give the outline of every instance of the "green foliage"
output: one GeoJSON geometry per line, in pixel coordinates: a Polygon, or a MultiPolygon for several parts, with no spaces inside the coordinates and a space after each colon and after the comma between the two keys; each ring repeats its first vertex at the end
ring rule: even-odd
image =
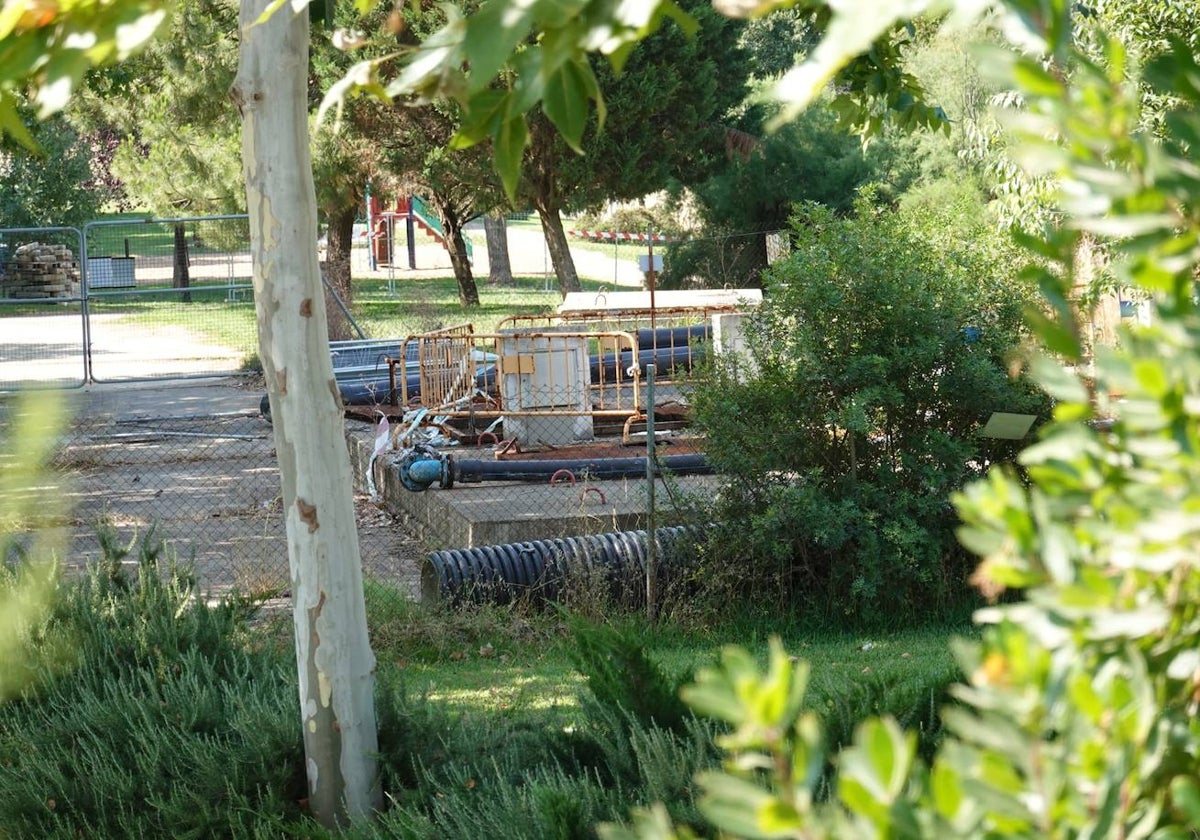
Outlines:
{"type": "Polygon", "coordinates": [[[103,557],[82,580],[64,585],[51,617],[29,642],[35,655],[44,652],[44,639],[69,638],[74,658],[73,666],[50,669],[43,661],[36,681],[16,700],[0,707],[0,824],[16,836],[73,838],[78,836],[165,837],[249,836],[258,811],[296,816],[304,788],[300,739],[295,711],[294,671],[286,657],[274,652],[249,650],[243,629],[250,606],[231,598],[210,606],[198,596],[188,572],[162,559],[161,544],[150,535],[137,546],[136,569],[128,569],[127,549],[102,536],[103,557]]]}
{"type": "Polygon", "coordinates": [[[892,213],[860,200],[855,218],[840,219],[821,207],[801,207],[795,219],[795,252],[768,274],[768,298],[752,327],[753,376],[740,360],[719,366],[695,397],[697,420],[708,436],[710,459],[732,479],[721,498],[722,520],[735,523],[716,546],[716,570],[737,556],[742,587],[834,621],[854,619],[893,620],[918,610],[947,614],[963,602],[971,562],[953,538],[957,521],[948,503],[950,494],[989,465],[1015,456],[1014,442],[981,438],[979,432],[993,411],[1042,414],[1046,401],[1027,381],[1010,379],[1007,369],[1023,338],[1020,313],[1033,294],[1008,275],[1015,252],[990,231],[971,195],[941,195],[941,205],[918,203],[892,213]]]}
{"type": "Polygon", "coordinates": [[[117,4],[95,0],[77,0],[69,3],[4,3],[0,17],[0,135],[10,135],[29,148],[36,145],[19,111],[27,102],[37,106],[37,119],[44,119],[62,110],[85,74],[93,67],[127,58],[154,36],[166,15],[166,4],[155,0],[126,0],[117,4]]]}
{"type": "Polygon", "coordinates": [[[60,116],[35,125],[31,133],[38,147],[36,152],[17,146],[11,141],[0,145],[0,157],[7,158],[0,166],[0,227],[79,226],[95,217],[99,210],[101,199],[99,192],[90,187],[92,151],[87,142],[60,116]]]}
{"type": "MultiPolygon", "coordinates": [[[[684,34],[694,36],[701,13],[687,14],[692,6],[670,0],[621,4],[583,0],[528,3],[515,12],[508,4],[493,0],[467,16],[452,7],[445,24],[424,39],[419,49],[397,49],[384,56],[364,59],[326,98],[322,111],[360,91],[427,100],[451,97],[462,106],[465,116],[459,146],[492,139],[496,169],[510,198],[516,194],[523,150],[532,141],[525,114],[539,106],[570,147],[581,148],[587,123],[584,115],[594,102],[599,127],[612,110],[587,54],[592,51],[606,56],[613,73],[622,74],[636,55],[634,48],[673,21],[684,34]],[[394,80],[384,82],[394,60],[403,63],[394,80]]],[[[835,33],[852,23],[855,47],[835,55],[826,50],[812,57],[820,65],[819,78],[801,79],[786,75],[776,93],[785,103],[809,94],[809,81],[819,90],[836,74],[839,82],[835,103],[847,124],[866,129],[893,117],[905,125],[939,126],[944,119],[938,110],[925,102],[920,84],[903,69],[900,56],[906,38],[897,23],[920,9],[895,2],[868,14],[852,3],[853,11],[834,10],[821,1],[798,4],[819,28],[835,33]],[[864,13],[870,26],[853,21],[857,13],[864,13]],[[871,53],[859,59],[854,56],[868,47],[871,53]]],[[[761,4],[761,14],[785,3],[770,2],[761,4]]]]}
{"type": "Polygon", "coordinates": [[[679,696],[680,680],[672,680],[647,655],[640,630],[574,620],[570,624],[575,644],[571,660],[585,678],[586,685],[597,703],[604,707],[622,710],[644,726],[655,724],[668,730],[679,731],[689,715],[679,696]]]}
{"type": "Polygon", "coordinates": [[[92,75],[69,112],[73,121],[92,130],[108,131],[120,139],[111,167],[132,205],[162,218],[245,212],[245,187],[242,174],[240,118],[237,109],[230,107],[228,95],[237,67],[238,4],[224,0],[205,0],[174,5],[164,23],[164,34],[141,53],[118,66],[92,75]]]}
{"type": "Polygon", "coordinates": [[[661,283],[665,289],[691,285],[740,288],[761,286],[768,263],[766,233],[786,230],[796,202],[816,202],[839,212],[849,211],[858,188],[866,182],[882,178],[888,166],[889,144],[877,143],[869,150],[836,126],[833,113],[825,108],[816,108],[774,133],[758,140],[758,126],[747,125],[749,147],[714,176],[683,191],[673,188],[682,211],[696,213],[699,228],[688,232],[686,241],[670,246],[661,283]]]}
{"type": "MultiPolygon", "coordinates": [[[[813,804],[811,785],[795,783],[818,739],[793,699],[804,687],[798,671],[789,674],[777,646],[766,675],[750,665],[744,653],[727,654],[723,670],[703,676],[690,695],[701,707],[738,725],[743,738],[727,741],[726,773],[701,778],[707,794],[701,805],[714,824],[740,837],[1136,837],[1175,840],[1193,836],[1200,817],[1197,776],[1200,603],[1195,502],[1200,496],[1200,323],[1195,294],[1200,232],[1194,140],[1200,136],[1195,55],[1180,42],[1149,65],[1144,80],[1155,103],[1175,99],[1161,138],[1143,129],[1142,92],[1126,75],[1125,52],[1120,43],[1098,35],[1100,63],[1074,44],[1066,8],[1039,21],[1040,59],[1010,56],[1006,64],[1027,108],[1016,119],[1025,160],[1059,183],[1071,225],[1028,242],[1050,266],[1034,270],[1051,304],[1035,321],[1041,342],[1058,351],[1039,362],[1036,375],[1056,400],[1053,420],[1020,458],[1024,473],[998,467],[956,497],[964,543],[984,557],[974,579],[991,597],[1017,587],[1021,598],[979,612],[984,639],[959,651],[969,681],[953,690],[958,703],[942,713],[948,734],[930,765],[918,761],[911,737],[890,720],[864,722],[852,747],[840,753],[837,801],[813,804]],[[1087,377],[1078,365],[1081,344],[1064,298],[1080,278],[1076,252],[1085,236],[1109,242],[1117,275],[1155,300],[1155,323],[1122,330],[1120,346],[1099,355],[1087,377]]],[[[661,811],[643,813],[635,827],[642,840],[677,836],[661,811]]],[[[629,830],[611,829],[607,837],[631,837],[629,830]]]]}
{"type": "Polygon", "coordinates": [[[680,5],[700,26],[693,34],[675,25],[663,26],[628,56],[620,73],[597,61],[596,77],[607,107],[605,120],[589,119],[578,146],[584,154],[575,153],[564,141],[553,139],[553,128],[537,116],[530,120],[533,141],[519,194],[538,206],[580,208],[615,200],[633,200],[662,189],[671,181],[693,184],[723,167],[726,161],[726,122],[729,111],[739,105],[747,94],[746,81],[752,69],[744,52],[737,45],[740,24],[714,12],[708,1],[688,0],[680,5]]]}
{"type": "Polygon", "coordinates": [[[56,517],[63,513],[60,496],[37,491],[44,481],[64,417],[61,401],[54,394],[33,394],[0,406],[5,421],[0,449],[0,629],[0,704],[18,694],[35,676],[45,659],[62,655],[61,640],[44,636],[44,617],[53,600],[57,586],[57,554],[63,540],[54,530],[37,526],[56,525],[56,517]],[[41,651],[35,650],[33,642],[40,634],[44,640],[41,651]]]}

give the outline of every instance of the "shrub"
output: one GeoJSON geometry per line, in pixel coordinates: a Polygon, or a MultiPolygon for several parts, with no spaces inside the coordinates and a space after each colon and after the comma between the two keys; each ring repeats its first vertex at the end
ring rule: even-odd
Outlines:
{"type": "Polygon", "coordinates": [[[595,624],[577,619],[570,624],[575,645],[571,653],[571,661],[585,679],[585,683],[595,703],[610,710],[619,710],[644,726],[656,725],[668,730],[680,731],[690,714],[678,695],[683,680],[669,678],[647,655],[639,631],[607,624],[595,624]]]}
{"type": "Polygon", "coordinates": [[[736,567],[741,589],[761,598],[770,592],[780,606],[793,606],[824,621],[895,620],[915,613],[948,615],[963,602],[971,562],[955,541],[950,494],[991,464],[1012,458],[1014,443],[981,438],[980,429],[993,411],[1042,414],[1048,402],[1028,381],[1010,379],[1007,366],[1025,338],[1020,315],[1033,290],[1007,277],[1012,253],[989,234],[968,195],[939,210],[883,211],[861,199],[854,218],[840,219],[818,206],[801,207],[794,218],[798,250],[768,274],[768,297],[751,328],[753,377],[742,359],[720,363],[695,396],[697,417],[708,438],[709,457],[731,481],[721,496],[720,518],[734,524],[716,544],[713,567],[736,567]],[[952,225],[969,248],[944,234],[952,225]]]}
{"type": "MultiPolygon", "coordinates": [[[[1037,362],[1037,377],[1057,399],[1053,421],[1020,457],[1026,474],[999,468],[955,498],[965,523],[960,536],[983,559],[974,579],[992,598],[1015,587],[1021,599],[979,612],[983,642],[961,647],[967,682],[953,689],[959,705],[943,711],[947,736],[929,766],[916,759],[915,738],[890,719],[866,721],[838,758],[837,800],[818,803],[813,794],[821,748],[819,723],[802,709],[807,672],[774,643],[765,675],[745,651],[727,651],[722,667],[704,673],[687,695],[694,707],[731,724],[724,772],[702,777],[704,812],[727,835],[823,838],[933,837],[1146,838],[1177,840],[1194,836],[1200,820],[1200,731],[1196,716],[1200,687],[1200,579],[1196,498],[1200,498],[1200,319],[1196,299],[1200,214],[1194,140],[1200,136],[1200,89],[1195,52],[1179,40],[1146,66],[1147,101],[1167,107],[1160,138],[1147,133],[1141,92],[1126,76],[1125,46],[1101,32],[1072,37],[1072,10],[1065,6],[1046,14],[1042,55],[1000,53],[988,55],[994,66],[1006,69],[1023,100],[1023,154],[1066,183],[1071,223],[1027,242],[1058,269],[1030,268],[1047,293],[1047,310],[1034,318],[1039,338],[1060,357],[1037,362]],[[1079,278],[1076,257],[1086,237],[1111,237],[1114,271],[1155,299],[1156,323],[1122,330],[1120,347],[1097,355],[1093,377],[1083,374],[1083,345],[1067,295],[1079,278]]],[[[608,826],[602,833],[609,839],[677,837],[663,808],[638,815],[634,830],[608,826]]]]}
{"type": "Polygon", "coordinates": [[[247,649],[244,628],[249,606],[232,598],[209,607],[197,594],[188,571],[163,559],[161,543],[149,536],[138,545],[138,561],[132,574],[122,562],[124,550],[107,535],[101,541],[106,553],[83,580],[65,584],[42,637],[62,635],[72,640],[75,662],[61,669],[44,669],[21,697],[0,707],[0,825],[18,837],[176,837],[249,836],[260,812],[297,815],[305,787],[292,662],[277,653],[247,649]]]}

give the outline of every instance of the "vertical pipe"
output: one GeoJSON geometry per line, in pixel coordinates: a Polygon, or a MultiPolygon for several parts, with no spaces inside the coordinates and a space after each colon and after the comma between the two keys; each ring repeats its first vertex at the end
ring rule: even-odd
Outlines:
{"type": "Polygon", "coordinates": [[[79,254],[81,273],[80,289],[81,301],[83,356],[83,363],[82,384],[89,384],[92,380],[90,305],[90,280],[88,276],[88,266],[89,254],[87,246],[88,229],[89,225],[85,225],[83,230],[79,235],[79,254]]]}
{"type": "Polygon", "coordinates": [[[656,443],[654,426],[656,365],[651,363],[647,365],[647,443],[646,470],[648,509],[646,568],[647,619],[651,622],[655,622],[657,609],[657,572],[655,492],[656,455],[655,448],[656,443]]]}
{"type": "Polygon", "coordinates": [[[375,238],[374,219],[372,207],[371,185],[369,178],[365,185],[366,218],[367,232],[368,266],[370,271],[374,272],[377,267],[375,253],[375,238]]]}
{"type": "Polygon", "coordinates": [[[648,228],[648,270],[647,274],[650,304],[650,309],[651,329],[656,330],[656,307],[655,302],[656,280],[657,280],[654,265],[653,236],[653,227],[648,228]]]}

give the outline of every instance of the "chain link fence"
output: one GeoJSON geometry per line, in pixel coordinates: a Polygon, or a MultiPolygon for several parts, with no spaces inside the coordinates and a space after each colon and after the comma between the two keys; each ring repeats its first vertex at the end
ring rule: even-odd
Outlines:
{"type": "Polygon", "coordinates": [[[90,223],[82,229],[86,247],[85,275],[89,310],[90,374],[93,381],[104,382],[178,378],[239,372],[256,354],[257,346],[247,217],[243,216],[107,221],[90,223]],[[132,339],[139,350],[135,357],[111,350],[132,339]]]}
{"type": "Polygon", "coordinates": [[[23,228],[0,230],[0,390],[8,383],[41,388],[69,388],[82,386],[87,378],[87,330],[84,283],[80,268],[83,240],[81,232],[72,228],[23,228]]]}
{"type": "Polygon", "coordinates": [[[423,568],[422,595],[429,599],[512,599],[526,592],[559,598],[566,580],[591,578],[612,598],[641,607],[668,583],[682,545],[677,528],[694,538],[705,529],[718,482],[689,423],[688,397],[697,371],[710,359],[718,336],[728,345],[738,316],[731,305],[656,311],[593,311],[510,319],[495,333],[477,333],[467,324],[412,336],[388,346],[375,342],[335,355],[343,399],[363,422],[357,432],[357,468],[393,512],[412,527],[432,552],[423,568]]]}
{"type": "MultiPolygon", "coordinates": [[[[688,395],[695,375],[721,343],[737,348],[735,306],[621,308],[601,295],[572,311],[507,319],[491,334],[463,324],[407,338],[334,343],[332,359],[348,419],[348,441],[357,482],[355,501],[365,576],[389,593],[441,601],[473,597],[509,599],[528,593],[558,597],[564,578],[601,579],[627,602],[653,598],[661,563],[669,566],[680,527],[701,532],[718,485],[688,424],[688,395]]],[[[0,383],[60,387],[103,382],[103,387],[81,389],[54,466],[68,476],[63,490],[73,502],[69,563],[77,566],[99,555],[98,529],[109,529],[123,542],[154,528],[180,558],[193,562],[203,589],[286,593],[290,576],[266,392],[248,378],[211,379],[215,374],[241,372],[256,346],[246,217],[98,221],[76,230],[0,231],[0,262],[6,267],[0,306],[0,383]]]]}
{"type": "MultiPolygon", "coordinates": [[[[291,585],[278,470],[271,426],[257,411],[257,390],[241,383],[182,387],[154,386],[97,389],[70,399],[74,419],[61,436],[51,467],[58,483],[45,491],[65,499],[71,517],[65,524],[64,568],[71,573],[102,556],[101,531],[111,535],[117,544],[126,545],[153,532],[178,559],[190,563],[202,590],[212,593],[234,591],[261,596],[284,596],[291,585]]],[[[422,552],[419,543],[383,508],[358,493],[355,504],[365,577],[399,596],[415,596],[422,552]]]]}

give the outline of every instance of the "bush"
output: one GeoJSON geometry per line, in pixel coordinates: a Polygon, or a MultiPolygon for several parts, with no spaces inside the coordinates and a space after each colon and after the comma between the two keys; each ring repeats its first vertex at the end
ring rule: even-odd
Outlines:
{"type": "MultiPolygon", "coordinates": [[[[1200,821],[1200,731],[1196,716],[1200,687],[1200,570],[1197,566],[1200,441],[1200,320],[1196,298],[1200,227],[1194,139],[1200,136],[1200,89],[1195,52],[1177,39],[1146,67],[1146,102],[1170,103],[1161,138],[1148,133],[1142,93],[1126,79],[1126,48],[1100,31],[1088,31],[1082,48],[1070,36],[1073,10],[1063,7],[1046,15],[1045,55],[1031,54],[1031,27],[1018,54],[989,56],[1008,72],[1024,106],[1023,153],[1069,184],[1071,222],[1028,243],[1056,266],[1028,268],[1047,292],[1047,308],[1033,319],[1040,339],[1059,357],[1038,360],[1037,377],[1057,399],[1053,421],[1020,456],[1025,475],[999,468],[955,497],[964,521],[962,540],[984,558],[973,578],[991,598],[1015,587],[1020,599],[978,612],[983,639],[960,647],[967,682],[952,689],[959,704],[943,711],[946,737],[928,766],[916,758],[915,739],[891,719],[866,721],[838,757],[837,799],[820,802],[813,796],[822,754],[819,723],[802,709],[807,673],[774,642],[765,675],[745,651],[727,650],[722,668],[704,672],[686,695],[694,708],[728,722],[726,772],[704,775],[701,807],[725,836],[833,838],[925,837],[1149,838],[1175,840],[1194,837],[1200,821]],[[1067,294],[1088,275],[1077,255],[1109,236],[1115,273],[1155,300],[1155,323],[1122,329],[1120,347],[1096,355],[1094,376],[1084,376],[1083,342],[1067,294]]],[[[636,816],[635,831],[609,826],[601,831],[607,840],[662,840],[678,836],[662,808],[636,816]]]]}
{"type": "Polygon", "coordinates": [[[262,813],[298,816],[305,787],[293,664],[280,653],[248,648],[244,629],[250,606],[233,598],[209,607],[197,594],[188,571],[162,559],[162,545],[149,535],[138,547],[137,567],[131,574],[122,562],[125,550],[104,535],[105,558],[90,569],[86,579],[67,584],[40,634],[30,639],[69,638],[76,661],[60,669],[44,668],[20,698],[0,707],[0,825],[17,838],[250,836],[262,813]]]}
{"type": "Polygon", "coordinates": [[[982,212],[966,193],[938,209],[879,211],[864,197],[854,218],[840,219],[822,207],[804,206],[794,217],[797,252],[768,273],[768,298],[751,326],[752,360],[724,361],[695,396],[697,418],[708,437],[708,456],[731,481],[721,498],[720,518],[735,525],[714,543],[712,568],[738,568],[736,586],[749,594],[804,611],[820,622],[895,621],[919,611],[926,616],[961,612],[971,560],[955,541],[950,494],[992,464],[1013,458],[1015,442],[981,438],[979,431],[993,411],[1042,415],[1048,400],[1024,379],[1011,380],[1007,369],[1025,337],[1020,314],[1034,292],[1006,274],[1013,255],[983,224],[982,212]]]}

